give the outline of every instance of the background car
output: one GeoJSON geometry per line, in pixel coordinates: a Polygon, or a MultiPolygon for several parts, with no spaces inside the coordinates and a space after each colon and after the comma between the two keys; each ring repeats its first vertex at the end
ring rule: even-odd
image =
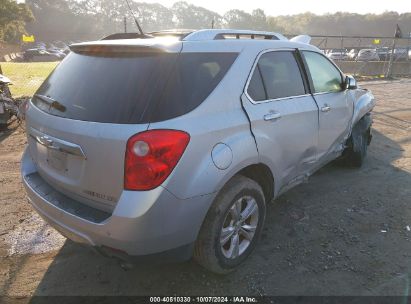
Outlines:
{"type": "Polygon", "coordinates": [[[397,48],[395,49],[394,50],[394,60],[397,61],[403,61],[408,60],[408,56],[409,50],[406,48],[397,48]]]}
{"type": "Polygon", "coordinates": [[[358,61],[379,61],[380,59],[376,49],[361,49],[358,54],[357,58],[355,59],[358,61]]]}
{"type": "Polygon", "coordinates": [[[41,48],[34,48],[32,49],[28,49],[23,52],[23,60],[26,61],[45,61],[43,62],[52,61],[59,61],[63,59],[67,55],[57,50],[48,50],[41,48]]]}
{"type": "Polygon", "coordinates": [[[332,49],[332,50],[328,52],[327,57],[333,60],[348,60],[349,58],[348,53],[346,49],[332,49]]]}
{"type": "Polygon", "coordinates": [[[355,60],[357,56],[359,51],[356,49],[351,49],[349,53],[348,51],[348,59],[351,60],[355,60]]]}
{"type": "Polygon", "coordinates": [[[60,60],[64,59],[66,55],[67,54],[62,51],[63,50],[57,49],[48,49],[47,52],[49,55],[57,57],[60,60]]]}
{"type": "Polygon", "coordinates": [[[392,50],[388,47],[381,47],[376,49],[378,55],[381,61],[388,61],[390,57],[391,51],[392,50]]]}

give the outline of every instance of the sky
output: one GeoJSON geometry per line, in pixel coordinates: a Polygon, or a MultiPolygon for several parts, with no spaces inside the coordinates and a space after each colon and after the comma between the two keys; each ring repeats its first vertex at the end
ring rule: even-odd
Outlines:
{"type": "MultiPolygon", "coordinates": [[[[309,11],[316,14],[334,13],[338,11],[343,11],[363,14],[368,13],[382,13],[385,11],[396,11],[400,13],[411,12],[411,0],[391,0],[387,1],[383,0],[317,0],[313,1],[305,0],[282,0],[278,1],[256,0],[241,1],[233,0],[187,0],[187,2],[195,5],[204,7],[222,14],[229,10],[234,8],[243,10],[250,12],[254,9],[259,8],[263,9],[267,15],[286,15],[302,13],[309,11]]],[[[139,0],[143,2],[158,3],[170,7],[176,0],[139,0]]]]}
{"type": "MultiPolygon", "coordinates": [[[[395,11],[400,13],[411,12],[411,0],[340,0],[281,0],[277,1],[257,0],[240,1],[236,0],[185,0],[186,2],[209,9],[218,13],[223,14],[231,9],[240,9],[249,12],[257,8],[263,9],[267,15],[275,16],[280,15],[289,15],[310,12],[317,14],[334,13],[339,11],[363,14],[370,13],[380,14],[386,11],[395,11]]],[[[159,3],[167,7],[171,7],[177,0],[139,0],[137,1],[152,3],[159,3]]],[[[24,0],[18,0],[18,2],[24,2],[24,0]]]]}

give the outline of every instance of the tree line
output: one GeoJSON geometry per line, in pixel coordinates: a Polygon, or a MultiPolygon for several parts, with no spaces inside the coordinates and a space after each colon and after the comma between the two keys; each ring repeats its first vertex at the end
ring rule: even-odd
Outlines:
{"type": "MultiPolygon", "coordinates": [[[[286,34],[387,36],[393,36],[397,23],[407,35],[411,30],[411,13],[399,14],[395,12],[386,12],[382,14],[360,14],[339,12],[334,14],[316,15],[311,13],[283,16],[269,16],[261,9],[257,8],[250,13],[237,9],[230,10],[222,15],[202,7],[196,6],[184,1],[178,1],[169,8],[157,3],[147,3],[130,0],[131,6],[143,28],[146,32],[164,29],[177,28],[197,29],[214,27],[219,28],[250,29],[280,32],[286,34]]],[[[61,40],[78,40],[95,39],[116,32],[123,32],[125,28],[124,21],[125,16],[127,31],[137,31],[125,0],[26,0],[25,4],[19,4],[14,0],[0,0],[0,40],[11,42],[18,42],[23,33],[35,35],[38,40],[46,41],[61,40]]]]}
{"type": "Polygon", "coordinates": [[[12,42],[18,40],[21,34],[26,32],[25,25],[30,22],[34,21],[34,17],[30,9],[27,5],[23,4],[19,4],[15,1],[5,0],[0,0],[0,41],[7,41],[12,42]]]}

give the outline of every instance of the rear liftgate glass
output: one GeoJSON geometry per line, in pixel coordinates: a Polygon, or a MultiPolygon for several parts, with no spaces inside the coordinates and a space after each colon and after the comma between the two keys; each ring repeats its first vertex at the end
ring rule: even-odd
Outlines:
{"type": "Polygon", "coordinates": [[[71,53],[67,57],[43,83],[32,100],[33,104],[43,111],[56,116],[85,121],[122,124],[136,124],[154,122],[170,119],[184,114],[192,110],[202,103],[215,88],[225,75],[237,56],[237,53],[196,53],[134,52],[129,51],[124,53],[96,52],[71,53]]]}

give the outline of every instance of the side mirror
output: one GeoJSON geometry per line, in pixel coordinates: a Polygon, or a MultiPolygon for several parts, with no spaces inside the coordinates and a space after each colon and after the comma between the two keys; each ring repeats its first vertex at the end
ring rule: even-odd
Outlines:
{"type": "Polygon", "coordinates": [[[347,75],[345,81],[345,83],[346,89],[350,90],[357,89],[357,83],[353,76],[349,75],[347,75]]]}

